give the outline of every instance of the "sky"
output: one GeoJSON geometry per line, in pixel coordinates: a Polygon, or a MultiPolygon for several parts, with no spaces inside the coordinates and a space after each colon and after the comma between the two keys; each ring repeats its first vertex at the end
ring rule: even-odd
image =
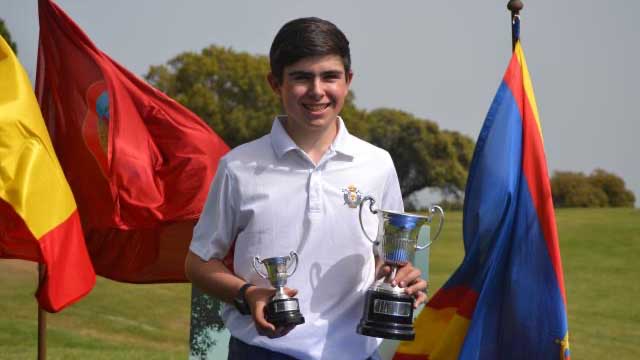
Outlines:
{"type": "MultiPolygon", "coordinates": [[[[134,73],[144,76],[150,65],[163,64],[181,52],[198,51],[212,43],[255,54],[267,54],[274,35],[286,21],[303,16],[316,16],[332,21],[345,32],[350,41],[355,78],[352,86],[358,107],[370,110],[381,107],[397,108],[436,122],[441,128],[458,131],[476,139],[509,60],[511,50],[510,15],[506,8],[507,0],[413,1],[278,0],[264,1],[235,0],[231,1],[193,0],[180,2],[167,0],[58,0],[59,4],[103,51],[134,73]]],[[[535,90],[550,171],[580,171],[588,174],[598,167],[621,176],[640,202],[640,162],[637,155],[640,126],[636,105],[640,100],[640,31],[635,25],[634,16],[640,13],[640,0],[622,0],[611,2],[596,0],[523,0],[521,38],[535,90]]],[[[0,0],[0,14],[18,47],[19,58],[34,80],[38,32],[37,0],[0,0]]]]}

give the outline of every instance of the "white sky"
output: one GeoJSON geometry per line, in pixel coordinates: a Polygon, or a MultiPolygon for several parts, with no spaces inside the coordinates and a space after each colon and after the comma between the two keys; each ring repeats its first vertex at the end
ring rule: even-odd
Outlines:
{"type": "MultiPolygon", "coordinates": [[[[362,108],[393,107],[436,121],[442,128],[459,131],[476,138],[510,56],[510,24],[506,1],[408,1],[282,0],[260,1],[239,0],[229,1],[109,0],[59,0],[58,4],[82,27],[96,45],[134,73],[143,75],[150,65],[161,64],[183,51],[198,51],[212,43],[255,54],[267,54],[272,38],[284,22],[300,16],[317,16],[335,22],[350,38],[355,77],[352,89],[356,95],[356,105],[362,108]]],[[[619,0],[614,2],[591,0],[523,0],[521,35],[538,103],[550,170],[565,170],[589,172],[598,167],[619,174],[640,201],[640,162],[637,158],[638,114],[634,107],[640,100],[640,43],[634,17],[640,14],[640,0],[619,0]]],[[[35,73],[38,27],[37,0],[0,0],[0,14],[18,45],[19,57],[33,79],[35,73]]]]}

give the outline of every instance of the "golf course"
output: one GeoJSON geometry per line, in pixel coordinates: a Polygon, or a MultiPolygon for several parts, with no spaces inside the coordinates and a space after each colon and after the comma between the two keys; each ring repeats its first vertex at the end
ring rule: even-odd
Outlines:
{"type": "MultiPolygon", "coordinates": [[[[634,257],[640,255],[640,210],[625,208],[603,208],[599,209],[558,209],[556,215],[567,292],[571,359],[636,359],[640,357],[640,265],[634,257]]],[[[185,359],[188,355],[190,300],[190,284],[135,285],[119,283],[99,277],[96,286],[88,296],[57,314],[47,315],[47,359],[185,359]]],[[[18,260],[0,260],[0,359],[35,359],[37,350],[37,304],[33,295],[37,287],[37,263],[18,260]]],[[[430,287],[432,294],[443,284],[461,262],[463,255],[461,212],[448,212],[444,235],[431,249],[430,287]]]]}

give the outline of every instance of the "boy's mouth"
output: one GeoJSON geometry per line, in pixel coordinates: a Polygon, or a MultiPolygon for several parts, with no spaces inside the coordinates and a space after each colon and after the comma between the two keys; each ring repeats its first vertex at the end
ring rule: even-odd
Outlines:
{"type": "Polygon", "coordinates": [[[324,110],[330,106],[330,103],[324,103],[322,104],[303,104],[303,107],[307,110],[313,112],[319,112],[324,110]]]}

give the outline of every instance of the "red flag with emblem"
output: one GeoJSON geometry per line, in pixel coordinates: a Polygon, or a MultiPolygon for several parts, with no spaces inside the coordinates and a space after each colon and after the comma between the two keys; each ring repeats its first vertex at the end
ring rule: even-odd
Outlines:
{"type": "Polygon", "coordinates": [[[87,36],[57,5],[48,0],[39,0],[40,37],[36,89],[40,105],[57,154],[76,199],[91,259],[98,274],[115,280],[139,283],[185,281],[183,265],[195,222],[201,211],[219,159],[229,149],[222,140],[196,115],[128,71],[96,47],[87,36]]]}

